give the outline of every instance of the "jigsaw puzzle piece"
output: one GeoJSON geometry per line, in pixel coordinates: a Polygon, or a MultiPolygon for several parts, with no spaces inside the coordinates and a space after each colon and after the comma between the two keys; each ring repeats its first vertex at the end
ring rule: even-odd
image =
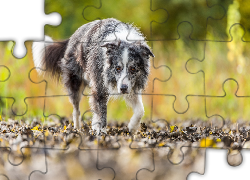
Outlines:
{"type": "Polygon", "coordinates": [[[53,179],[57,180],[66,179],[73,179],[77,180],[84,179],[104,179],[102,180],[114,179],[116,173],[112,169],[107,167],[103,169],[98,169],[98,150],[81,150],[77,148],[77,145],[73,145],[71,144],[69,149],[65,150],[66,151],[51,148],[51,149],[46,148],[47,154],[47,170],[45,174],[37,173],[30,179],[53,179]]]}
{"type": "MultiPolygon", "coordinates": [[[[1,100],[1,115],[4,119],[8,119],[8,117],[13,116],[21,116],[38,115],[42,116],[42,112],[44,101],[42,97],[45,93],[45,87],[41,84],[36,84],[30,81],[30,69],[33,67],[32,56],[29,50],[26,56],[22,59],[18,60],[12,56],[11,51],[12,45],[13,47],[13,42],[5,42],[7,43],[2,42],[0,46],[1,46],[1,51],[0,55],[1,63],[1,67],[5,66],[2,72],[1,70],[0,94],[1,100]]],[[[30,44],[26,43],[28,49],[30,49],[30,44]]]]}
{"type": "MultiPolygon", "coordinates": [[[[219,22],[221,23],[216,26],[219,28],[221,28],[222,31],[220,33],[221,38],[217,39],[216,41],[220,39],[222,41],[227,41],[230,36],[231,36],[230,33],[231,26],[232,26],[237,23],[241,23],[244,28],[245,32],[243,37],[241,38],[245,41],[249,41],[250,39],[249,26],[248,19],[249,21],[248,12],[248,8],[247,4],[250,2],[246,1],[238,1],[235,0],[231,1],[226,1],[222,2],[221,0],[220,4],[226,9],[226,13],[224,18],[222,19],[224,20],[219,22]]],[[[213,34],[209,34],[208,37],[209,35],[211,36],[213,34]]],[[[241,34],[242,33],[238,34],[241,35],[241,34]]]]}
{"type": "Polygon", "coordinates": [[[143,94],[149,94],[174,95],[176,98],[174,105],[175,110],[181,113],[187,111],[188,107],[187,96],[192,95],[204,95],[204,77],[200,74],[192,74],[187,71],[186,66],[187,61],[192,57],[197,58],[201,58],[205,55],[202,52],[205,42],[192,40],[189,38],[192,31],[192,25],[188,22],[181,22],[178,27],[179,38],[175,40],[153,42],[153,51],[156,58],[153,59],[153,67],[161,66],[165,66],[169,68],[170,72],[162,73],[156,69],[149,75],[150,79],[149,85],[146,90],[143,94]],[[163,76],[159,79],[165,79],[162,81],[150,80],[158,76],[163,76]]]}
{"type": "Polygon", "coordinates": [[[186,21],[192,24],[193,30],[190,36],[192,39],[201,40],[205,40],[208,33],[217,33],[225,30],[217,27],[218,23],[222,21],[225,15],[226,11],[224,7],[208,0],[204,0],[200,1],[200,0],[190,2],[184,1],[179,1],[177,4],[175,0],[170,1],[158,0],[153,0],[153,7],[160,7],[168,12],[168,18],[166,22],[161,24],[152,24],[152,29],[151,34],[154,40],[161,40],[178,39],[178,30],[177,28],[180,22],[186,21]],[[158,33],[159,34],[163,34],[163,38],[159,37],[158,33]],[[161,30],[164,29],[164,32],[161,30]]]}
{"type": "Polygon", "coordinates": [[[13,158],[19,163],[15,163],[9,162],[8,158],[10,152],[7,152],[11,150],[9,150],[0,148],[1,156],[1,162],[2,162],[0,166],[1,167],[0,172],[0,179],[12,180],[25,179],[32,179],[33,176],[37,174],[41,174],[46,172],[45,153],[43,149],[34,149],[27,147],[21,149],[22,153],[23,153],[24,157],[16,156],[13,158]],[[23,160],[19,160],[23,158],[23,160]]]}
{"type": "Polygon", "coordinates": [[[7,123],[3,121],[1,122],[0,145],[0,157],[1,161],[0,166],[0,179],[4,179],[6,178],[10,180],[15,179],[27,179],[31,177],[37,173],[44,173],[46,170],[46,160],[44,147],[45,145],[45,136],[42,131],[35,130],[27,126],[23,123],[22,124],[17,121],[12,120],[11,122],[10,119],[7,123]]]}
{"type": "Polygon", "coordinates": [[[150,172],[149,171],[141,170],[137,173],[137,179],[157,179],[161,180],[166,179],[172,179],[185,180],[187,176],[190,172],[193,172],[204,173],[205,157],[205,148],[197,148],[183,147],[182,149],[185,154],[181,163],[177,164],[173,164],[168,160],[169,149],[168,147],[164,148],[162,147],[160,148],[155,148],[154,151],[154,171],[150,172]]]}
{"type": "Polygon", "coordinates": [[[205,90],[207,96],[220,96],[224,94],[222,87],[223,82],[228,78],[232,78],[236,80],[239,84],[239,89],[237,94],[240,96],[244,96],[249,95],[249,91],[248,78],[249,74],[247,69],[248,65],[248,55],[249,43],[242,41],[243,33],[244,35],[244,30],[240,24],[236,24],[231,27],[230,32],[231,37],[230,41],[226,42],[206,42],[206,45],[204,49],[204,54],[205,54],[204,58],[199,60],[195,59],[191,59],[191,60],[187,62],[187,70],[191,73],[203,73],[205,78],[205,90]]]}
{"type": "Polygon", "coordinates": [[[43,13],[44,7],[44,0],[33,1],[31,0],[25,0],[21,1],[17,0],[11,0],[7,2],[1,1],[0,6],[1,7],[0,14],[1,17],[7,17],[1,19],[1,24],[4,24],[1,29],[0,37],[1,41],[7,41],[14,40],[15,42],[13,53],[15,57],[19,58],[23,58],[26,54],[27,50],[24,44],[27,40],[42,40],[44,37],[44,24],[58,25],[60,22],[60,17],[58,13],[54,13],[47,15],[43,13]],[[5,16],[10,13],[10,9],[18,15],[16,16],[5,16]],[[18,29],[19,33],[15,33],[18,29]]]}
{"type": "Polygon", "coordinates": [[[47,15],[51,13],[56,12],[60,14],[62,18],[62,20],[59,26],[53,27],[49,26],[45,26],[44,31],[45,31],[44,35],[49,35],[53,34],[53,38],[58,39],[66,39],[70,37],[78,28],[84,24],[89,23],[83,18],[82,13],[83,9],[86,5],[86,3],[92,3],[92,1],[59,1],[61,0],[51,1],[45,0],[45,4],[44,11],[47,15]]]}
{"type": "Polygon", "coordinates": [[[176,138],[183,138],[188,141],[193,143],[194,142],[198,143],[196,146],[200,147],[200,140],[205,138],[205,127],[215,128],[219,128],[223,127],[224,123],[224,118],[216,113],[207,114],[206,100],[204,97],[194,96],[188,96],[187,99],[189,103],[187,111],[183,112],[177,112],[174,108],[174,102],[176,98],[172,96],[152,96],[152,102],[151,107],[152,105],[151,116],[151,122],[154,123],[160,120],[166,120],[168,123],[167,135],[169,133],[170,137],[172,136],[173,140],[176,138]],[[196,115],[194,120],[193,116],[194,118],[194,113],[196,115]]]}
{"type": "Polygon", "coordinates": [[[248,177],[247,170],[249,166],[250,157],[250,153],[246,150],[243,151],[244,160],[242,164],[240,166],[234,167],[228,165],[225,160],[227,159],[226,157],[228,153],[226,152],[229,150],[223,149],[210,149],[210,148],[206,150],[206,164],[207,164],[205,173],[201,174],[204,176],[197,175],[199,174],[190,173],[190,175],[186,178],[189,180],[207,179],[219,179],[223,178],[228,179],[236,179],[240,177],[248,177]]]}
{"type": "Polygon", "coordinates": [[[238,83],[235,79],[227,79],[222,86],[224,92],[224,96],[214,96],[206,97],[207,101],[206,100],[207,113],[212,114],[217,113],[224,117],[226,120],[225,124],[220,133],[217,132],[217,135],[214,136],[214,138],[210,138],[210,141],[220,140],[223,143],[219,144],[218,143],[218,147],[223,148],[229,148],[229,164],[236,166],[242,161],[240,153],[242,149],[250,149],[248,130],[249,132],[249,125],[248,121],[249,115],[249,108],[250,96],[239,96],[237,91],[241,88],[238,83]],[[215,105],[218,108],[214,108],[215,105]]]}
{"type": "MultiPolygon", "coordinates": [[[[154,171],[154,161],[153,150],[149,148],[147,149],[133,149],[129,148],[129,143],[127,142],[122,142],[125,140],[121,140],[121,147],[119,151],[105,150],[100,150],[98,156],[99,156],[97,165],[99,169],[102,169],[106,167],[111,167],[115,173],[115,175],[114,179],[119,179],[123,180],[128,179],[138,179],[138,171],[154,171]]],[[[144,178],[147,179],[149,178],[144,178]]]]}
{"type": "MultiPolygon", "coordinates": [[[[113,0],[106,0],[104,1],[100,0],[99,2],[95,2],[95,6],[94,4],[91,0],[91,3],[86,4],[85,7],[82,12],[83,18],[89,22],[98,19],[104,19],[112,17],[120,20],[123,22],[128,22],[133,23],[136,25],[140,26],[144,33],[147,37],[150,37],[150,29],[151,25],[153,22],[159,24],[166,22],[166,21],[168,17],[168,13],[165,9],[161,8],[156,8],[151,5],[153,4],[152,0],[148,1],[138,0],[140,1],[126,1],[126,4],[113,0]],[[141,21],[142,18],[148,20],[146,21],[141,21]],[[127,13],[119,13],[121,12],[129,12],[127,13]],[[109,5],[112,4],[112,6],[109,5]]],[[[129,40],[133,40],[135,39],[131,39],[129,40]]]]}
{"type": "Polygon", "coordinates": [[[238,83],[235,79],[229,78],[222,84],[222,86],[224,93],[222,96],[210,96],[206,97],[206,101],[207,113],[210,114],[219,114],[226,119],[231,120],[229,121],[235,122],[243,120],[247,120],[249,116],[250,115],[248,110],[249,108],[250,96],[240,96],[238,95],[238,91],[240,87],[238,83]],[[216,106],[216,108],[213,107],[216,106]]]}

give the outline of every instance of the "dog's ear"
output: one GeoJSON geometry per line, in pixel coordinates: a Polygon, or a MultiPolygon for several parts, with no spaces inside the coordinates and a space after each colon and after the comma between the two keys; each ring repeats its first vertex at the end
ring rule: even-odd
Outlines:
{"type": "Polygon", "coordinates": [[[146,45],[141,45],[143,55],[146,56],[148,56],[155,57],[153,53],[150,48],[146,45]]]}
{"type": "Polygon", "coordinates": [[[155,57],[149,46],[145,43],[140,42],[136,42],[137,45],[139,45],[140,51],[142,55],[142,56],[147,57],[152,56],[150,57],[155,57]]]}

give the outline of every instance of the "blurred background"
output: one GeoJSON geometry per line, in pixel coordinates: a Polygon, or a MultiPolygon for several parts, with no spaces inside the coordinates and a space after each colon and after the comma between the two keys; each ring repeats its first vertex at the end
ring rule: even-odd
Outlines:
{"type": "MultiPolygon", "coordinates": [[[[148,86],[143,97],[145,112],[144,120],[164,119],[168,121],[175,120],[195,119],[200,118],[206,120],[211,116],[217,114],[225,118],[229,118],[233,121],[240,119],[250,120],[250,110],[249,58],[250,28],[250,1],[242,0],[196,0],[192,1],[178,0],[139,0],[135,1],[131,0],[91,0],[79,1],[57,0],[51,1],[45,0],[45,13],[58,12],[62,17],[62,23],[57,27],[45,25],[45,34],[57,41],[69,38],[80,26],[96,19],[115,18],[123,22],[132,23],[139,28],[146,38],[156,57],[151,60],[151,72],[148,86]],[[163,82],[154,79],[161,79],[163,82]]],[[[36,117],[43,120],[47,119],[50,114],[71,117],[73,109],[62,85],[46,77],[38,76],[33,63],[31,49],[32,41],[25,44],[28,50],[26,58],[16,59],[11,52],[14,42],[0,42],[0,115],[2,120],[14,116],[13,112],[20,118],[31,118],[36,117]]],[[[108,119],[128,122],[133,113],[123,100],[109,101],[108,108],[108,119]]],[[[91,112],[83,113],[89,109],[88,96],[83,96],[81,103],[81,112],[85,118],[91,117],[91,112]]],[[[50,116],[52,119],[57,116],[50,116]]]]}

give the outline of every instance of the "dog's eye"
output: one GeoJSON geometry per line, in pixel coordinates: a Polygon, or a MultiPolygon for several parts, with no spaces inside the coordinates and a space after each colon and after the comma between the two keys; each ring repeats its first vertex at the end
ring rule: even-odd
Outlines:
{"type": "Polygon", "coordinates": [[[131,73],[135,73],[136,72],[136,68],[134,67],[130,67],[130,71],[131,73]]]}
{"type": "Polygon", "coordinates": [[[111,50],[109,48],[106,52],[107,55],[111,53],[111,50]]]}
{"type": "Polygon", "coordinates": [[[120,72],[121,71],[121,67],[119,66],[116,67],[117,72],[120,72]]]}

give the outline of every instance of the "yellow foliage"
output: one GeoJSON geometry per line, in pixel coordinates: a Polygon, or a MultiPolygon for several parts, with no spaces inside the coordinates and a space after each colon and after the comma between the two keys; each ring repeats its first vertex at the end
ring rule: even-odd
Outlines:
{"type": "Polygon", "coordinates": [[[161,142],[161,144],[160,142],[158,146],[161,147],[165,145],[165,143],[161,142]]]}
{"type": "Polygon", "coordinates": [[[205,138],[203,138],[200,143],[200,147],[204,148],[209,147],[216,147],[216,144],[214,140],[209,137],[205,138]]]}
{"type": "Polygon", "coordinates": [[[173,132],[175,127],[176,126],[170,126],[170,132],[173,132]]]}
{"type": "Polygon", "coordinates": [[[32,130],[32,131],[36,130],[39,131],[38,127],[36,126],[30,130],[32,130]]]}

